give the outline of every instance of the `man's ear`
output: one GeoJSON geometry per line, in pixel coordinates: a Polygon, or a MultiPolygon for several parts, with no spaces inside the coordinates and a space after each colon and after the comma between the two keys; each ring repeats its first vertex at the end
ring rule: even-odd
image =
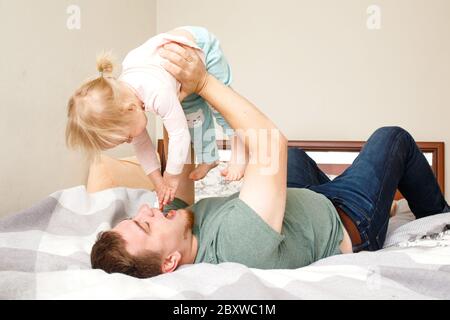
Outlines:
{"type": "Polygon", "coordinates": [[[169,273],[175,271],[178,266],[178,265],[181,260],[181,254],[177,251],[176,251],[172,253],[165,258],[162,265],[162,272],[165,273],[169,273]]]}

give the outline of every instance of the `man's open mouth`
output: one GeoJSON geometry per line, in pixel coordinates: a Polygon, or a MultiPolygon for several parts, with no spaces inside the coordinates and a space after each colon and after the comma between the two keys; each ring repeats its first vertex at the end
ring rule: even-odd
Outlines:
{"type": "Polygon", "coordinates": [[[174,210],[170,211],[166,214],[165,218],[166,217],[168,219],[173,219],[175,216],[177,212],[174,210]]]}

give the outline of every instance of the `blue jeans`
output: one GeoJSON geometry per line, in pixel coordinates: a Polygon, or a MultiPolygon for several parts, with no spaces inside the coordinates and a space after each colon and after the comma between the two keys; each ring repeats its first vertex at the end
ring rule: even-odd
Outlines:
{"type": "Polygon", "coordinates": [[[298,148],[289,149],[288,158],[288,188],[306,188],[326,196],[336,206],[341,208],[353,221],[361,234],[362,244],[353,248],[355,253],[362,250],[374,251],[382,248],[385,240],[390,214],[390,210],[397,188],[403,194],[416,218],[420,218],[443,212],[449,212],[450,208],[446,202],[429,164],[410,134],[402,128],[396,127],[384,127],[376,131],[369,139],[352,165],[343,173],[332,181],[320,170],[315,162],[302,150],[298,148]]]}

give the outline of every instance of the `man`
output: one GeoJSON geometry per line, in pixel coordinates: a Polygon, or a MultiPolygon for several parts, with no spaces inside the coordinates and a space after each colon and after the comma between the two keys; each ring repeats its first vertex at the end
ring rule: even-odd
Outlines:
{"type": "Polygon", "coordinates": [[[134,218],[119,223],[113,230],[101,234],[91,253],[92,266],[110,273],[119,272],[140,278],[146,278],[174,271],[181,265],[204,262],[209,263],[236,262],[255,268],[269,269],[280,268],[298,268],[331,255],[381,249],[385,238],[391,205],[397,187],[402,192],[417,218],[450,211],[430,167],[411,136],[404,130],[397,127],[381,128],[374,133],[351,167],[335,180],[330,181],[301,149],[288,150],[286,139],[273,123],[248,101],[206,73],[205,68],[195,51],[170,43],[159,53],[169,61],[164,67],[182,83],[182,96],[197,93],[222,114],[229,124],[240,134],[250,155],[241,192],[229,197],[205,199],[194,204],[193,183],[187,178],[193,167],[186,164],[175,201],[166,208],[167,214],[144,205],[134,218]]]}

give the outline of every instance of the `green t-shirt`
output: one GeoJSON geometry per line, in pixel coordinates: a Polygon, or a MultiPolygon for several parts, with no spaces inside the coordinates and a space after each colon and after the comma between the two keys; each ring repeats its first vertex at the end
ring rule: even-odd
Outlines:
{"type": "MultiPolygon", "coordinates": [[[[203,262],[216,264],[224,262],[233,262],[240,263],[252,268],[267,269],[293,269],[303,267],[323,258],[341,253],[339,246],[343,238],[342,224],[336,210],[332,204],[325,196],[306,189],[288,189],[285,214],[281,235],[272,229],[261,217],[235,194],[229,197],[220,197],[204,199],[194,204],[191,208],[195,215],[193,234],[197,237],[199,245],[195,263],[203,262]]],[[[182,201],[177,199],[171,204],[170,209],[180,209],[188,206],[182,201]]]]}

